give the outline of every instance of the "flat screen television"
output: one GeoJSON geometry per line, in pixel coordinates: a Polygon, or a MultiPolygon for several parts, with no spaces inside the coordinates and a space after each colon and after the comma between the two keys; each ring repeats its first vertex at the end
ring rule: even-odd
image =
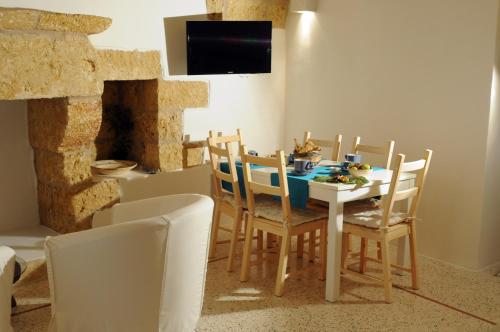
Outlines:
{"type": "Polygon", "coordinates": [[[186,21],[187,45],[187,75],[228,74],[244,74],[271,73],[272,21],[186,21]]]}

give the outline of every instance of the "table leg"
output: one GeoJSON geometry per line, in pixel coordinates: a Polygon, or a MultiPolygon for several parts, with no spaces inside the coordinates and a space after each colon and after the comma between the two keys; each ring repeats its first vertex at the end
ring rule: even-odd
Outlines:
{"type": "Polygon", "coordinates": [[[334,197],[329,203],[328,238],[327,243],[328,247],[327,252],[327,264],[326,287],[326,292],[325,297],[327,301],[333,302],[338,300],[340,295],[340,283],[341,261],[342,241],[343,219],[343,203],[337,203],[337,197],[334,197]]]}

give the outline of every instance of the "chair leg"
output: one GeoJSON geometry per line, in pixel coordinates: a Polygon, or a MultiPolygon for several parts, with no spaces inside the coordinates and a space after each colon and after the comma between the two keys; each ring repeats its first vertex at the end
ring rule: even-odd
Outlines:
{"type": "Polygon", "coordinates": [[[244,282],[248,280],[249,274],[249,267],[252,245],[254,228],[253,230],[253,221],[251,216],[249,216],[248,219],[245,239],[244,246],[241,271],[240,276],[240,281],[244,282]]]}
{"type": "Polygon", "coordinates": [[[303,257],[304,245],[304,234],[301,234],[297,236],[297,258],[301,258],[303,257]]]}
{"type": "Polygon", "coordinates": [[[316,231],[310,231],[309,234],[309,240],[308,244],[309,252],[308,257],[309,255],[309,260],[310,262],[314,262],[315,260],[315,255],[316,249],[315,244],[316,246],[316,231]]]}
{"type": "Polygon", "coordinates": [[[327,223],[325,222],[320,231],[320,255],[321,269],[320,280],[325,280],[326,278],[326,272],[327,252],[327,223]]]}
{"type": "Polygon", "coordinates": [[[360,261],[359,272],[361,273],[365,273],[366,269],[366,265],[367,247],[367,238],[362,237],[361,239],[360,256],[360,261]]]}
{"type": "Polygon", "coordinates": [[[342,233],[342,242],[341,261],[341,268],[344,269],[347,267],[347,257],[349,248],[348,246],[349,238],[349,234],[347,233],[342,233]]]}
{"type": "Polygon", "coordinates": [[[229,272],[233,271],[234,263],[234,258],[236,253],[236,249],[238,242],[239,232],[240,234],[241,223],[243,216],[243,211],[240,207],[236,212],[231,235],[230,246],[227,265],[227,271],[229,272]]]}
{"type": "Polygon", "coordinates": [[[209,257],[214,258],[216,253],[216,249],[218,233],[221,216],[221,214],[220,203],[216,199],[214,210],[212,224],[211,236],[210,245],[209,257]]]}
{"type": "Polygon", "coordinates": [[[379,241],[377,241],[377,257],[380,261],[382,259],[382,255],[381,242],[379,241]]]}
{"type": "Polygon", "coordinates": [[[389,243],[384,236],[381,242],[382,256],[382,260],[384,280],[385,296],[385,300],[388,304],[392,302],[392,288],[391,271],[389,249],[389,243]]]}
{"type": "Polygon", "coordinates": [[[258,230],[257,233],[257,249],[261,251],[263,250],[264,235],[262,230],[258,230]]]}
{"type": "Polygon", "coordinates": [[[267,233],[266,240],[266,246],[268,249],[273,247],[273,243],[275,240],[275,235],[270,233],[267,233]]]}
{"type": "Polygon", "coordinates": [[[349,253],[353,251],[352,248],[351,234],[348,233],[346,239],[347,254],[348,253],[349,253]]]}
{"type": "Polygon", "coordinates": [[[416,290],[420,288],[418,275],[419,276],[418,270],[417,257],[416,231],[416,225],[414,221],[412,221],[409,227],[410,227],[409,242],[411,262],[412,278],[412,288],[416,290]]]}
{"type": "Polygon", "coordinates": [[[290,239],[290,235],[285,233],[282,237],[280,252],[279,262],[276,280],[275,293],[276,296],[282,296],[284,289],[284,284],[286,277],[286,270],[287,266],[289,249],[290,239]]]}

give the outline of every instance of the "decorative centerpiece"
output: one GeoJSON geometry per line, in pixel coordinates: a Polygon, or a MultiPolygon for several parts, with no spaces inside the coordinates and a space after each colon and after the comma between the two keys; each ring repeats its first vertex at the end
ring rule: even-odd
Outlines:
{"type": "Polygon", "coordinates": [[[109,175],[113,176],[124,175],[137,166],[137,163],[133,161],[121,160],[100,160],[92,163],[91,167],[94,172],[100,175],[109,175]]]}
{"type": "Polygon", "coordinates": [[[299,144],[295,138],[295,146],[293,154],[295,159],[305,159],[311,161],[312,165],[317,165],[322,159],[321,148],[308,139],[303,146],[299,144]]]}

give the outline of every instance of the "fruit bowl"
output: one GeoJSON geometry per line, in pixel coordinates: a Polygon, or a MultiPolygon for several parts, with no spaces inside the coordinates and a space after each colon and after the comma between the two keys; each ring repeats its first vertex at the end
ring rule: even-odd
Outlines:
{"type": "Polygon", "coordinates": [[[354,177],[366,177],[370,175],[373,171],[372,167],[370,165],[366,164],[361,165],[359,164],[353,164],[355,165],[351,165],[348,169],[349,173],[354,177]]]}

